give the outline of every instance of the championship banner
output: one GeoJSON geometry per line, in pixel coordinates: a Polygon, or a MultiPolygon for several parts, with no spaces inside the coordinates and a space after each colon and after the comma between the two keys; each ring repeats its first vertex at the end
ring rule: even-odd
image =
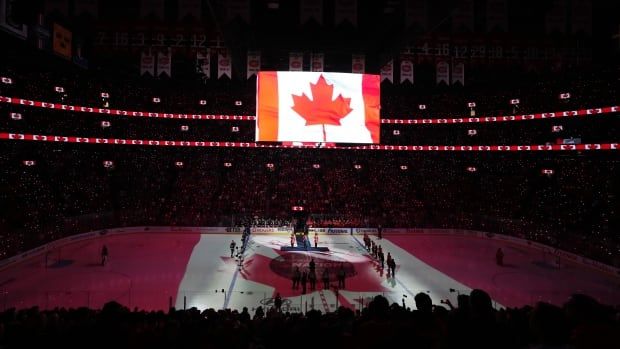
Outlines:
{"type": "Polygon", "coordinates": [[[289,71],[303,71],[303,53],[299,52],[291,52],[289,55],[289,71]]]}
{"type": "Polygon", "coordinates": [[[228,50],[227,49],[223,49],[218,51],[218,79],[222,77],[223,76],[227,76],[228,78],[232,78],[231,58],[228,50]]]}
{"type": "Polygon", "coordinates": [[[436,83],[439,84],[443,82],[444,83],[448,85],[450,84],[450,76],[449,71],[450,73],[449,63],[445,61],[441,61],[437,63],[436,68],[436,83]]]}
{"type": "Polygon", "coordinates": [[[192,17],[200,19],[202,12],[202,0],[178,0],[178,18],[181,20],[192,17]]]}
{"type": "Polygon", "coordinates": [[[427,0],[407,0],[405,9],[406,25],[408,27],[413,27],[417,29],[422,32],[426,31],[428,22],[427,17],[427,0]]]}
{"type": "Polygon", "coordinates": [[[365,56],[362,54],[353,54],[352,57],[352,73],[361,74],[365,73],[365,56]]]}
{"type": "Polygon", "coordinates": [[[64,58],[71,59],[72,55],[72,33],[67,29],[63,27],[56,23],[54,23],[53,28],[53,51],[58,54],[64,58]]]}
{"type": "Polygon", "coordinates": [[[140,17],[142,18],[153,17],[157,19],[162,19],[164,16],[164,6],[165,0],[140,0],[140,17]]]}
{"type": "Polygon", "coordinates": [[[152,76],[155,76],[155,59],[154,55],[151,54],[151,52],[142,52],[141,54],[140,65],[140,75],[149,74],[152,76]]]}
{"type": "Polygon", "coordinates": [[[210,58],[211,53],[209,48],[205,49],[207,50],[201,50],[197,51],[196,61],[196,65],[198,73],[202,74],[206,79],[210,79],[210,73],[211,69],[210,58]]]}
{"type": "Polygon", "coordinates": [[[453,31],[466,31],[470,32],[473,31],[474,23],[474,0],[460,0],[458,4],[457,8],[455,12],[452,16],[452,27],[453,31]]]}
{"type": "Polygon", "coordinates": [[[171,75],[171,53],[169,48],[166,52],[158,52],[157,59],[157,75],[160,76],[165,73],[169,78],[171,75]]]}
{"type": "Polygon", "coordinates": [[[452,75],[452,81],[451,79],[452,84],[459,82],[462,86],[466,85],[464,83],[464,64],[463,62],[459,62],[455,64],[453,64],[452,75]]]}
{"type": "Polygon", "coordinates": [[[316,72],[320,72],[324,71],[324,54],[322,53],[313,53],[311,56],[311,71],[316,72]]]}
{"type": "Polygon", "coordinates": [[[400,66],[400,83],[405,83],[403,82],[408,81],[413,84],[414,82],[414,71],[413,64],[410,58],[406,57],[408,58],[402,58],[400,66]]]}
{"type": "Polygon", "coordinates": [[[231,21],[238,17],[247,23],[251,22],[250,21],[250,0],[225,0],[226,11],[226,21],[231,21]]]}
{"type": "Polygon", "coordinates": [[[357,26],[357,0],[334,0],[335,11],[334,16],[335,25],[338,25],[346,21],[350,22],[353,26],[357,26]]]}
{"type": "Polygon", "coordinates": [[[486,8],[487,18],[487,31],[490,32],[494,31],[507,32],[507,0],[487,0],[486,8]]]}
{"type": "Polygon", "coordinates": [[[545,18],[545,29],[547,34],[557,33],[564,34],[566,33],[567,17],[567,6],[565,0],[554,0],[552,7],[546,15],[545,18]]]}
{"type": "Polygon", "coordinates": [[[393,83],[393,59],[390,59],[381,69],[380,75],[381,77],[381,82],[387,80],[393,83]]]}
{"type": "Polygon", "coordinates": [[[74,10],[75,14],[79,16],[84,14],[92,16],[93,18],[97,18],[98,16],[99,0],[74,0],[74,10]]]}
{"type": "Polygon", "coordinates": [[[302,72],[270,72],[259,72],[257,86],[257,102],[256,141],[296,142],[379,143],[380,80],[378,75],[338,73],[302,72]]]}
{"type": "Polygon", "coordinates": [[[247,70],[246,68],[247,74],[247,79],[251,78],[253,76],[257,76],[259,71],[260,71],[260,64],[261,66],[260,59],[260,52],[258,51],[248,51],[247,56],[247,70]]]}
{"type": "Polygon", "coordinates": [[[51,14],[54,12],[56,12],[64,16],[67,16],[69,11],[69,1],[67,0],[48,0],[44,1],[44,8],[45,14],[51,14]]]}
{"type": "Polygon", "coordinates": [[[592,34],[592,1],[584,0],[573,0],[572,2],[571,15],[572,13],[571,20],[572,33],[583,33],[588,35],[592,34]]]}
{"type": "Polygon", "coordinates": [[[323,25],[323,0],[300,0],[300,24],[306,24],[309,20],[314,19],[319,25],[323,25]]]}

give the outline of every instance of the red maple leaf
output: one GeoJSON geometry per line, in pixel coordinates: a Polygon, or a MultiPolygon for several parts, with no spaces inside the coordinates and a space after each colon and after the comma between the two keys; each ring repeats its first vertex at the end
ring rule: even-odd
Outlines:
{"type": "Polygon", "coordinates": [[[332,98],[333,94],[333,85],[328,84],[323,75],[321,74],[316,84],[311,83],[312,99],[304,94],[300,96],[296,95],[292,95],[294,103],[293,110],[306,120],[306,126],[313,125],[323,125],[323,136],[325,142],[326,140],[325,125],[335,125],[340,126],[340,120],[351,112],[350,103],[351,98],[345,98],[340,94],[334,99],[332,98]]]}

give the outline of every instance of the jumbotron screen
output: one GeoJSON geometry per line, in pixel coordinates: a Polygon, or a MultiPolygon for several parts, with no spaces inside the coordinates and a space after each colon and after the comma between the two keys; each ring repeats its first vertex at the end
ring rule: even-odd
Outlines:
{"type": "Polygon", "coordinates": [[[263,71],[258,74],[257,84],[256,141],[299,142],[367,143],[379,143],[380,129],[380,79],[379,75],[341,73],[270,71],[263,71]]]}

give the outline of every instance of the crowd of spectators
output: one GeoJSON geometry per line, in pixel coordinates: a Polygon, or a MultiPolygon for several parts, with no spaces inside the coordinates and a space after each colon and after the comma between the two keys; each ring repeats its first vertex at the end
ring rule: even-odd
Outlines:
{"type": "Polygon", "coordinates": [[[438,153],[434,154],[315,149],[180,149],[145,147],[115,147],[95,145],[4,142],[0,162],[3,169],[0,194],[6,205],[0,220],[2,235],[2,253],[5,257],[59,237],[96,229],[135,225],[228,226],[245,224],[249,219],[254,226],[285,225],[292,218],[292,206],[303,206],[311,216],[310,223],[316,226],[459,228],[510,234],[542,242],[614,264],[618,263],[619,241],[613,233],[618,227],[618,179],[620,164],[613,153],[468,153],[438,153]],[[106,168],[105,161],[113,162],[106,168]]]}
{"type": "MultiPolygon", "coordinates": [[[[516,235],[576,252],[616,265],[620,264],[618,231],[618,159],[613,152],[469,153],[430,153],[309,149],[170,148],[3,141],[0,162],[2,167],[0,193],[6,208],[0,219],[0,257],[7,257],[59,237],[89,230],[128,225],[235,226],[250,221],[253,226],[276,226],[290,221],[292,206],[304,206],[315,226],[361,226],[451,228],[474,229],[516,235]]],[[[224,114],[254,114],[254,83],[248,82],[185,81],[130,78],[97,70],[77,71],[55,61],[6,54],[1,75],[11,78],[12,84],[0,83],[0,95],[81,105],[104,105],[99,93],[109,92],[108,107],[135,110],[224,114]],[[54,92],[54,86],[63,86],[65,93],[54,92]],[[159,104],[152,103],[153,96],[162,98],[159,104]],[[198,105],[200,99],[206,99],[207,105],[198,105]],[[40,65],[28,64],[35,59],[40,65]]],[[[470,116],[467,101],[476,100],[476,116],[552,111],[618,104],[618,72],[593,74],[586,71],[576,71],[538,82],[518,81],[498,87],[441,87],[431,91],[418,91],[415,87],[385,86],[382,90],[382,117],[415,117],[470,116]],[[517,97],[522,102],[517,109],[506,101],[517,97]],[[571,100],[557,99],[560,92],[571,92],[571,100]],[[423,102],[428,109],[417,108],[423,102]]],[[[252,141],[255,130],[251,121],[212,121],[139,118],[51,110],[4,104],[0,104],[0,132],[16,132],[73,136],[179,140],[252,141]],[[21,113],[21,120],[12,118],[10,113],[21,113]],[[110,121],[110,127],[102,127],[102,121],[110,121]]],[[[560,143],[563,138],[576,137],[587,143],[618,142],[618,114],[548,120],[439,125],[382,125],[381,144],[431,145],[560,143]],[[562,132],[552,132],[555,125],[562,125],[562,132]],[[468,135],[471,128],[477,131],[475,136],[468,135]]]]}
{"type": "Polygon", "coordinates": [[[222,310],[207,309],[202,312],[196,309],[149,312],[128,309],[115,302],[106,304],[101,310],[81,309],[58,309],[42,311],[37,308],[18,310],[10,309],[0,314],[0,344],[3,348],[44,347],[82,348],[86,345],[93,348],[187,348],[201,346],[211,348],[282,348],[289,347],[310,348],[319,345],[342,348],[412,347],[425,348],[617,348],[620,343],[618,331],[620,313],[618,309],[598,303],[590,297],[576,294],[561,307],[545,303],[519,308],[493,309],[490,296],[482,290],[477,289],[459,296],[457,305],[452,305],[448,300],[436,305],[426,293],[419,293],[407,304],[390,304],[386,298],[376,295],[361,312],[342,307],[334,312],[324,314],[315,309],[304,313],[292,313],[259,307],[252,315],[246,307],[242,311],[226,309],[222,310]]]}

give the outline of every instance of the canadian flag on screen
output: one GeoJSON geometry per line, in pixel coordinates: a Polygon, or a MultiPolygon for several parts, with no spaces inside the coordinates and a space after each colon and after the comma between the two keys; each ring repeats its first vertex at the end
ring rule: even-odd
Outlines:
{"type": "Polygon", "coordinates": [[[268,71],[259,73],[257,83],[257,108],[256,141],[363,143],[379,143],[380,79],[379,75],[317,72],[282,72],[268,71]]]}

